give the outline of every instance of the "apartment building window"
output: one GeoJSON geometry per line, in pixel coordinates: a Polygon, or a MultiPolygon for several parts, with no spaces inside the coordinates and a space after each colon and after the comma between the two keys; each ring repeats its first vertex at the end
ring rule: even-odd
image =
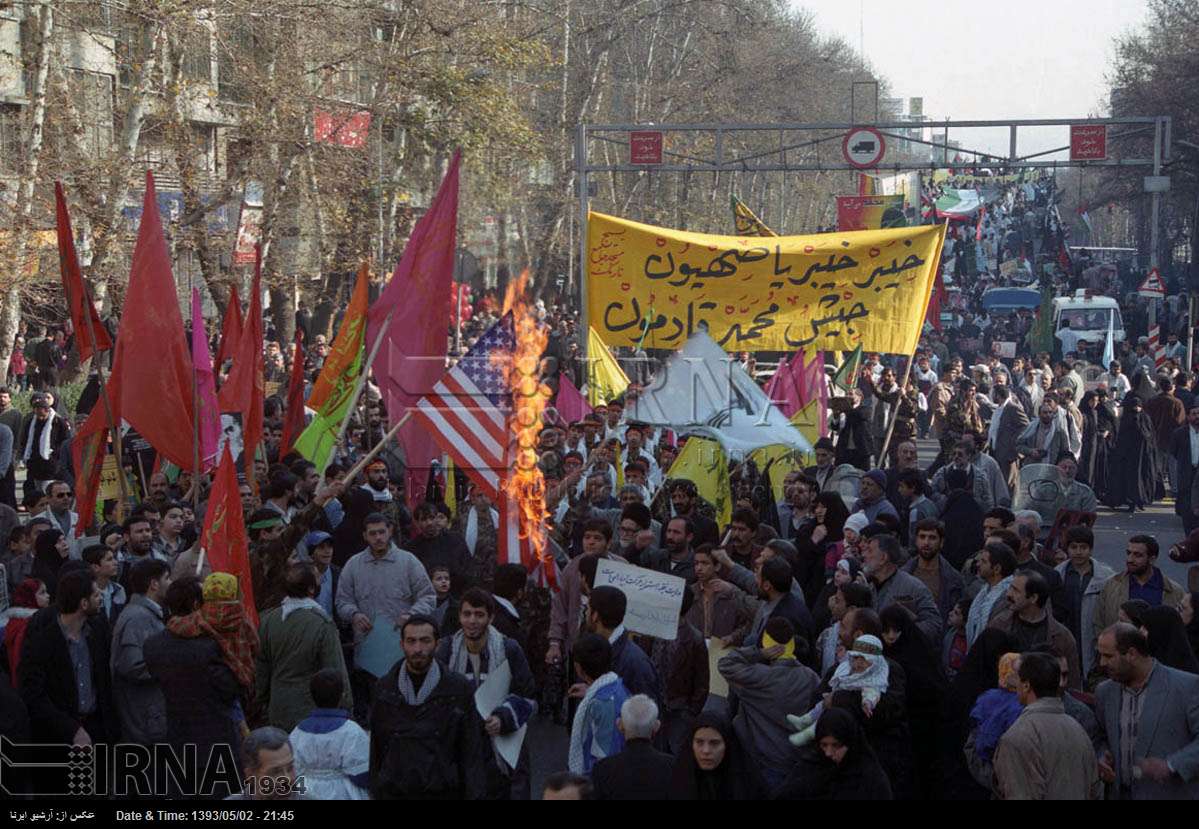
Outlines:
{"type": "Polygon", "coordinates": [[[107,152],[113,144],[114,126],[112,75],[76,70],[71,70],[72,85],[77,95],[77,106],[83,127],[82,148],[87,154],[98,155],[107,152]]]}

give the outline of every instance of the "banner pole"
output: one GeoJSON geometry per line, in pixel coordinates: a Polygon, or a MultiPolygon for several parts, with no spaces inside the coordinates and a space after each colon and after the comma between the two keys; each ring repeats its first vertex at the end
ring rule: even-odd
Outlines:
{"type": "Polygon", "coordinates": [[[92,359],[96,367],[100,389],[100,396],[104,406],[109,429],[113,439],[113,448],[117,461],[119,490],[121,499],[116,512],[117,521],[123,523],[128,496],[127,484],[124,473],[122,441],[119,424],[116,424],[112,407],[108,394],[107,383],[100,357],[101,353],[98,349],[94,322],[91,311],[95,307],[86,283],[83,283],[84,299],[88,306],[84,311],[92,347],[92,359]]]}

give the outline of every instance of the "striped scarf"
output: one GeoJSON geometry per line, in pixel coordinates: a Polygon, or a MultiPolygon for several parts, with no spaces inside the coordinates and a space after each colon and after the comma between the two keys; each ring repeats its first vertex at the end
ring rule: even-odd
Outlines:
{"type": "Polygon", "coordinates": [[[242,605],[238,602],[208,602],[195,612],[182,616],[171,616],[166,625],[171,633],[182,638],[196,638],[208,636],[214,639],[220,647],[226,663],[242,686],[246,688],[253,688],[255,676],[255,656],[259,647],[258,635],[247,619],[242,605]]]}

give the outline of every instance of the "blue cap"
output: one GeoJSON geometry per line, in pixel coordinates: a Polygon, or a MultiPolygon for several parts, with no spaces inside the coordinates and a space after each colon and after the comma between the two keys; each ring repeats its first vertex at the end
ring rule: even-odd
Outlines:
{"type": "Polygon", "coordinates": [[[305,545],[311,550],[322,543],[332,539],[331,534],[320,530],[308,533],[305,538],[305,545]]]}

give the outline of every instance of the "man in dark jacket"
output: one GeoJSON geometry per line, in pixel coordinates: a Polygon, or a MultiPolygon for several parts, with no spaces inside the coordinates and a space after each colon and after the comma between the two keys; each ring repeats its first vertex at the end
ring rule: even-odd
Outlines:
{"type": "MultiPolygon", "coordinates": [[[[219,642],[207,635],[187,635],[197,628],[194,616],[204,603],[201,582],[192,575],[171,582],[166,595],[166,606],[171,618],[165,630],[147,639],[143,647],[144,660],[149,674],[161,687],[166,704],[167,722],[167,741],[181,757],[193,747],[199,768],[237,768],[238,723],[234,719],[234,707],[242,688],[225,660],[219,642]]],[[[225,798],[237,791],[237,781],[227,774],[214,780],[210,790],[196,793],[207,798],[225,798]]]]}
{"type": "Polygon", "coordinates": [[[708,650],[703,633],[687,619],[694,601],[694,592],[690,589],[684,590],[675,640],[653,639],[650,657],[663,686],[662,738],[658,742],[676,756],[685,750],[694,719],[703,711],[710,689],[710,668],[708,650]]]}
{"type": "Polygon", "coordinates": [[[435,564],[449,568],[451,580],[451,592],[457,599],[471,584],[472,555],[462,536],[455,531],[441,528],[438,522],[439,514],[435,505],[426,501],[416,505],[413,514],[415,535],[405,546],[431,572],[435,564]]]}
{"type": "Polygon", "coordinates": [[[441,667],[434,658],[439,634],[435,622],[427,616],[415,615],[406,620],[401,631],[404,658],[378,681],[370,722],[370,790],[373,799],[472,800],[485,799],[494,780],[495,759],[481,718],[476,708],[473,691],[466,677],[441,667]]]}
{"type": "Polygon", "coordinates": [[[591,589],[587,617],[587,629],[604,637],[612,646],[611,670],[617,674],[630,694],[645,694],[659,704],[662,698],[660,678],[645,651],[631,639],[624,625],[627,603],[627,596],[616,587],[602,585],[591,589]]]}
{"type": "Polygon", "coordinates": [[[655,749],[652,741],[660,726],[657,705],[646,695],[636,695],[624,701],[616,724],[625,741],[623,750],[619,754],[601,759],[593,768],[591,774],[596,800],[629,801],[665,800],[668,796],[675,761],[673,757],[655,749]]]}
{"type": "Polygon", "coordinates": [[[779,555],[764,562],[756,575],[758,594],[763,600],[750,631],[742,643],[743,647],[757,647],[769,619],[780,616],[789,620],[798,635],[810,644],[813,634],[813,623],[811,615],[802,598],[802,592],[798,597],[793,590],[793,571],[787,561],[779,555]]]}
{"type": "Polygon", "coordinates": [[[19,669],[20,692],[29,710],[33,740],[40,742],[67,743],[79,746],[110,742],[120,733],[113,704],[109,668],[109,628],[99,617],[101,598],[91,573],[82,568],[73,568],[61,575],[57,586],[56,605],[40,611],[30,620],[25,637],[19,669]]]}

